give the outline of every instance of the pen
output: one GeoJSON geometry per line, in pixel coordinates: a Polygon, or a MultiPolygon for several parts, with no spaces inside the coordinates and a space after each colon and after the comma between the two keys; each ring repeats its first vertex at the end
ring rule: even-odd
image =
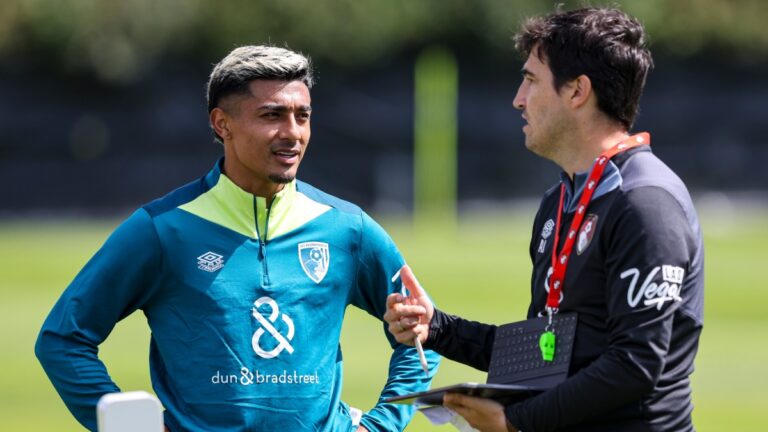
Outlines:
{"type": "MultiPolygon", "coordinates": [[[[418,353],[419,358],[421,366],[427,376],[429,375],[429,370],[428,365],[424,351],[418,335],[414,339],[414,344],[418,353]]],[[[405,286],[401,282],[401,293],[404,297],[408,297],[405,286]]],[[[400,270],[392,277],[392,282],[395,282],[400,275],[400,270]]]]}

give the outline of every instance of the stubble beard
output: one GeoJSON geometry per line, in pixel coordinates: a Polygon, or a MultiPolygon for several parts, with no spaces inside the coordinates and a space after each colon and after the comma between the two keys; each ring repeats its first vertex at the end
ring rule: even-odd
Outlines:
{"type": "Polygon", "coordinates": [[[295,175],[277,174],[270,174],[269,177],[270,181],[277,184],[285,184],[289,183],[295,179],[295,175]]]}
{"type": "Polygon", "coordinates": [[[568,153],[568,149],[563,147],[567,137],[570,132],[571,126],[564,117],[559,117],[557,121],[552,121],[550,126],[539,133],[537,137],[527,136],[525,142],[527,149],[540,157],[547,159],[559,164],[561,161],[559,159],[564,153],[568,153]]]}

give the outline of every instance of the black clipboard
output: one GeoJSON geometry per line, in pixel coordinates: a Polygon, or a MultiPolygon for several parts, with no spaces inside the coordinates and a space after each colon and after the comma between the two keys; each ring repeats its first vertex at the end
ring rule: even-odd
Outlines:
{"type": "Polygon", "coordinates": [[[441,405],[444,394],[451,392],[493,399],[505,404],[525,399],[545,391],[564,381],[568,374],[578,318],[576,312],[554,314],[551,328],[547,316],[507,324],[497,327],[487,380],[485,384],[469,382],[386,398],[383,402],[400,404],[441,405]],[[552,362],[543,361],[539,345],[539,337],[545,330],[553,330],[557,338],[555,356],[552,362]]]}

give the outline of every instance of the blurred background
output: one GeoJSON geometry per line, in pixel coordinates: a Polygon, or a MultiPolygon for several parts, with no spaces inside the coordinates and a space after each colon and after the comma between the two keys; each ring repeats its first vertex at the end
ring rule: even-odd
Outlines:
{"type": "MultiPolygon", "coordinates": [[[[0,374],[0,424],[3,430],[78,430],[31,353],[37,330],[61,291],[118,222],[136,207],[207,172],[221,153],[207,126],[205,83],[213,65],[237,45],[270,43],[310,54],[319,75],[313,96],[313,137],[299,178],[362,207],[383,223],[437,300],[447,310],[487,322],[503,323],[524,317],[530,267],[527,256],[530,226],[541,193],[558,178],[556,167],[524,150],[521,114],[512,107],[522,63],[513,50],[511,37],[525,17],[554,10],[554,2],[538,0],[295,0],[287,2],[252,0],[4,0],[0,5],[0,277],[0,337],[7,342],[4,370],[0,374]],[[455,176],[435,172],[436,180],[447,179],[451,209],[458,209],[458,219],[434,232],[414,226],[415,67],[425,52],[440,52],[456,71],[455,150],[455,176]],[[470,303],[464,294],[468,286],[473,289],[470,303]]],[[[768,418],[762,409],[768,402],[764,366],[768,350],[755,342],[768,328],[761,305],[768,300],[758,270],[768,256],[762,247],[768,239],[768,8],[764,0],[640,0],[613,2],[640,19],[649,34],[656,65],[648,80],[635,129],[651,131],[655,152],[688,184],[702,217],[708,256],[706,324],[694,384],[698,430],[759,430],[768,418]]],[[[347,399],[361,407],[372,404],[384,377],[369,383],[371,371],[386,368],[367,356],[370,333],[382,330],[376,321],[351,311],[345,335],[347,399]]],[[[147,332],[143,317],[133,316],[115,332],[104,352],[113,375],[125,389],[149,388],[146,370],[147,332]]],[[[485,378],[446,361],[438,382],[485,378]]],[[[420,417],[409,430],[429,429],[420,417]]],[[[432,147],[434,159],[444,157],[443,150],[432,147]]],[[[433,173],[419,164],[421,177],[433,173]]],[[[568,9],[584,2],[565,1],[568,9]]]]}

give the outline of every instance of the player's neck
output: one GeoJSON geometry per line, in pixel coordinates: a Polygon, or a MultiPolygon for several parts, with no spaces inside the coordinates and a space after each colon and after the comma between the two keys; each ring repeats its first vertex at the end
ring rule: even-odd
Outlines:
{"type": "Polygon", "coordinates": [[[228,159],[225,158],[223,173],[236,185],[244,191],[256,196],[265,198],[267,205],[270,205],[275,195],[283,189],[286,184],[273,182],[267,178],[263,178],[255,175],[242,165],[235,163],[228,163],[228,159]]]}

